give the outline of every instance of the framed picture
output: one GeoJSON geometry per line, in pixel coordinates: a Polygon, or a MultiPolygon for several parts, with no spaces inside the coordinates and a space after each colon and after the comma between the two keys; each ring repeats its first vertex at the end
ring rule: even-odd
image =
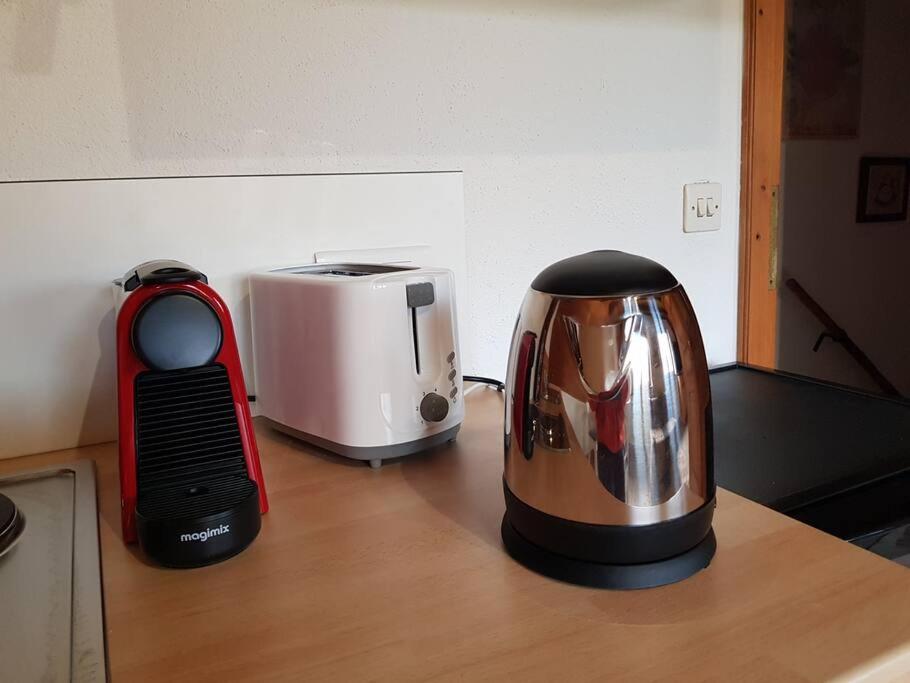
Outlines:
{"type": "Polygon", "coordinates": [[[857,207],[857,223],[876,222],[903,221],[907,219],[908,199],[908,182],[910,182],[910,157],[863,157],[860,161],[859,188],[857,207]]]}
{"type": "Polygon", "coordinates": [[[864,0],[789,0],[788,5],[783,134],[785,139],[821,139],[852,138],[858,135],[860,119],[864,10],[864,0]]]}

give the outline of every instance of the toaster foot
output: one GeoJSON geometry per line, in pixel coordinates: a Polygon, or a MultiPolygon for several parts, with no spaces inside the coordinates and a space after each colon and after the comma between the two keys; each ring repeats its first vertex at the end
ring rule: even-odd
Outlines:
{"type": "Polygon", "coordinates": [[[382,465],[382,461],[381,459],[375,458],[376,459],[371,459],[369,460],[369,464],[371,468],[376,470],[380,469],[382,465]]]}
{"type": "Polygon", "coordinates": [[[684,553],[665,559],[649,563],[614,565],[574,559],[554,553],[528,541],[515,530],[509,520],[508,513],[503,518],[501,532],[505,548],[511,557],[526,567],[540,574],[569,583],[591,587],[623,590],[649,588],[674,583],[687,578],[708,566],[716,550],[716,539],[712,528],[699,544],[684,553]]]}

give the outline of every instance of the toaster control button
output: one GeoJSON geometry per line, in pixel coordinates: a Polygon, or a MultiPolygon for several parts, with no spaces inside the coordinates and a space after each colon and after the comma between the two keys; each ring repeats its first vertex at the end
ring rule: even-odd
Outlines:
{"type": "Polygon", "coordinates": [[[447,416],[449,409],[449,403],[445,398],[435,393],[430,393],[425,395],[421,402],[419,411],[422,418],[428,422],[440,422],[447,416]]]}
{"type": "Polygon", "coordinates": [[[457,373],[458,372],[454,369],[450,371],[448,375],[448,380],[453,381],[457,373]]]}
{"type": "Polygon", "coordinates": [[[450,397],[454,399],[458,392],[458,388],[454,386],[450,392],[450,397]]]}
{"type": "Polygon", "coordinates": [[[451,363],[454,361],[455,357],[455,353],[456,352],[452,351],[448,354],[447,358],[447,362],[451,363]]]}

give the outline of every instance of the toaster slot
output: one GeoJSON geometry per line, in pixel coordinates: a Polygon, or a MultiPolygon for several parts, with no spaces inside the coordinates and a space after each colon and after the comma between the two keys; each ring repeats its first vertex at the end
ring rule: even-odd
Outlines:
{"type": "Polygon", "coordinates": [[[410,310],[412,330],[412,334],[413,348],[416,372],[419,375],[421,371],[420,360],[420,349],[418,328],[417,321],[417,308],[411,308],[410,310]]]}
{"type": "Polygon", "coordinates": [[[424,282],[406,285],[406,293],[407,305],[410,310],[412,339],[413,343],[415,365],[416,373],[421,375],[421,359],[420,348],[421,344],[418,320],[418,308],[432,305],[435,300],[435,292],[433,282],[424,282]]]}
{"type": "Polygon", "coordinates": [[[348,263],[336,263],[332,264],[316,264],[278,269],[269,272],[288,274],[326,276],[336,278],[362,277],[408,271],[415,268],[408,266],[404,266],[380,264],[348,263]]]}

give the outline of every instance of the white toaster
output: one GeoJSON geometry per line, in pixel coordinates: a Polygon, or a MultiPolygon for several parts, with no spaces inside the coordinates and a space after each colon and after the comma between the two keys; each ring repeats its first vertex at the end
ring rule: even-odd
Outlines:
{"type": "Polygon", "coordinates": [[[258,411],[279,429],[338,454],[380,466],[382,460],[411,454],[454,439],[464,417],[453,273],[447,269],[368,264],[314,264],[255,273],[250,276],[251,321],[258,411]]]}

